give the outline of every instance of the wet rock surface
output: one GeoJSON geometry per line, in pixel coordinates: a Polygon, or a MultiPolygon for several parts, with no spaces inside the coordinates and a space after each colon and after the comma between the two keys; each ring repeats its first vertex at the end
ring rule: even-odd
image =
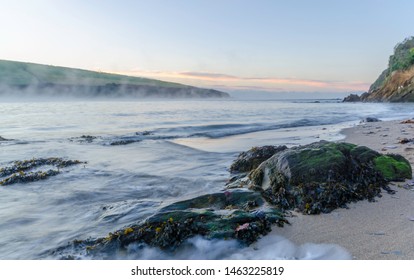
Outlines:
{"type": "Polygon", "coordinates": [[[377,118],[373,117],[367,117],[365,118],[360,122],[364,123],[377,122],[381,122],[381,120],[377,118]]]}
{"type": "Polygon", "coordinates": [[[343,99],[343,102],[360,102],[361,100],[360,96],[356,94],[351,94],[349,95],[343,99]]]}
{"type": "Polygon", "coordinates": [[[121,140],[118,140],[110,142],[109,145],[113,146],[126,145],[134,143],[141,142],[141,140],[139,139],[125,139],[121,140]]]}
{"type": "Polygon", "coordinates": [[[230,172],[232,173],[249,172],[256,168],[264,161],[268,159],[276,153],[284,150],[288,148],[285,146],[264,146],[260,147],[254,147],[249,150],[245,152],[240,153],[237,159],[233,163],[230,168],[230,172]]]}
{"type": "Polygon", "coordinates": [[[109,136],[111,137],[105,136],[101,136],[83,135],[79,137],[72,137],[68,139],[71,143],[72,142],[83,144],[92,144],[90,143],[99,144],[105,146],[115,146],[126,145],[134,143],[140,142],[145,138],[143,137],[152,135],[152,133],[148,131],[144,131],[142,132],[138,132],[134,134],[136,135],[130,136],[109,136]]]}
{"type": "Polygon", "coordinates": [[[268,205],[263,198],[260,193],[246,190],[228,191],[204,195],[191,199],[174,203],[163,208],[145,221],[136,223],[112,233],[103,238],[83,240],[77,240],[68,246],[56,250],[55,255],[59,255],[63,258],[67,258],[66,252],[72,250],[89,255],[94,255],[101,258],[109,257],[114,252],[127,251],[130,244],[145,244],[163,249],[167,251],[173,251],[187,239],[196,235],[200,235],[210,239],[237,239],[242,243],[248,245],[255,241],[261,236],[270,233],[272,224],[283,226],[287,221],[281,211],[268,205]]]}
{"type": "Polygon", "coordinates": [[[0,185],[9,185],[17,183],[27,183],[46,179],[49,177],[54,176],[60,173],[62,169],[73,165],[80,164],[86,164],[86,162],[82,162],[77,160],[67,160],[60,158],[34,158],[30,160],[16,161],[12,162],[12,164],[6,167],[0,168],[0,185]],[[56,169],[37,170],[33,169],[45,168],[43,167],[53,167],[56,169]]]}
{"type": "Polygon", "coordinates": [[[84,143],[91,143],[97,139],[99,139],[102,137],[87,135],[83,135],[79,137],[75,137],[69,138],[69,141],[73,142],[84,143]]]}
{"type": "Polygon", "coordinates": [[[387,185],[390,180],[401,180],[412,177],[411,167],[408,161],[400,155],[389,154],[383,155],[368,148],[347,143],[335,143],[323,141],[307,145],[296,147],[279,152],[263,163],[249,174],[249,188],[261,191],[263,196],[271,203],[285,210],[297,209],[306,214],[326,213],[340,207],[346,207],[347,203],[364,199],[374,201],[375,197],[380,195],[381,189],[394,193],[387,185]]]}

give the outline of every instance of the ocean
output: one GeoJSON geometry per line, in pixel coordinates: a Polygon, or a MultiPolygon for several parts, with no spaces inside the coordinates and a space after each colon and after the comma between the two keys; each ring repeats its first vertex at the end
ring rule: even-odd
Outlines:
{"type": "MultiPolygon", "coordinates": [[[[0,136],[10,141],[0,141],[0,168],[10,166],[13,161],[55,157],[82,161],[86,163],[65,168],[56,176],[34,182],[0,186],[0,259],[55,259],[54,250],[74,240],[102,237],[116,230],[149,217],[159,209],[173,202],[221,190],[230,176],[228,168],[240,152],[259,145],[281,145],[294,146],[322,140],[342,140],[341,129],[356,125],[365,117],[374,117],[386,120],[414,117],[413,104],[357,103],[342,103],[337,100],[248,100],[224,99],[220,100],[185,100],[10,102],[0,103],[0,136]]],[[[308,259],[350,258],[345,249],[333,244],[294,244],[276,234],[261,239],[257,244],[246,248],[234,241],[217,241],[194,237],[175,253],[168,253],[144,246],[131,246],[126,255],[119,256],[115,252],[113,258],[134,259],[308,259]]]]}

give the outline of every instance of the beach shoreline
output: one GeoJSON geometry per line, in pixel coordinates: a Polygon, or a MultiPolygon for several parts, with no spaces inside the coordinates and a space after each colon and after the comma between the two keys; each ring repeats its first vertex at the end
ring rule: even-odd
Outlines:
{"type": "MultiPolygon", "coordinates": [[[[281,228],[275,227],[271,234],[280,235],[299,245],[311,243],[337,244],[344,248],[351,254],[353,259],[366,260],[414,260],[414,242],[412,242],[412,236],[414,225],[414,187],[411,179],[404,182],[391,182],[390,187],[397,192],[393,196],[382,191],[382,197],[378,197],[375,202],[361,201],[349,204],[347,209],[337,209],[328,214],[312,215],[304,215],[293,211],[289,220],[291,224],[281,228]]],[[[414,123],[402,123],[402,119],[393,121],[375,122],[362,123],[353,127],[344,129],[340,132],[346,136],[341,142],[347,142],[368,147],[382,153],[395,153],[400,154],[407,158],[413,167],[414,159],[414,142],[402,143],[414,136],[414,123]]]]}

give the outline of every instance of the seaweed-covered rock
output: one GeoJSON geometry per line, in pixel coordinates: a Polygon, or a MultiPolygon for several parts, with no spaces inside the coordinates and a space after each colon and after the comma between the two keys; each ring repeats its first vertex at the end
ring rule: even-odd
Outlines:
{"type": "Polygon", "coordinates": [[[99,138],[101,138],[100,137],[88,135],[83,135],[79,137],[75,137],[69,138],[69,141],[73,142],[84,143],[91,143],[95,140],[99,138]]]}
{"type": "Polygon", "coordinates": [[[109,145],[114,146],[122,145],[126,145],[142,141],[139,139],[124,139],[122,140],[117,140],[112,142],[111,141],[109,145]]]}
{"type": "Polygon", "coordinates": [[[255,241],[261,236],[270,232],[272,223],[281,226],[287,222],[281,211],[267,205],[260,193],[246,190],[229,192],[229,191],[199,196],[193,199],[177,202],[163,208],[145,221],[134,224],[119,230],[103,238],[76,241],[71,245],[78,249],[86,249],[88,254],[99,254],[103,257],[116,251],[126,250],[129,244],[136,243],[143,243],[169,251],[173,251],[184,241],[188,238],[197,235],[212,239],[216,238],[221,239],[235,238],[246,244],[250,244],[255,241]]]}
{"type": "Polygon", "coordinates": [[[348,202],[366,199],[373,201],[380,193],[382,188],[388,191],[393,192],[387,186],[388,181],[412,177],[411,167],[407,160],[401,156],[391,155],[383,155],[366,147],[345,143],[336,143],[321,141],[307,145],[296,147],[279,152],[263,163],[249,174],[250,181],[250,188],[260,190],[269,202],[283,209],[292,209],[297,208],[301,211],[308,214],[314,214],[322,212],[329,212],[339,207],[345,207],[348,202]]]}
{"type": "Polygon", "coordinates": [[[76,160],[67,160],[60,158],[53,157],[51,158],[34,158],[30,160],[16,161],[13,162],[12,165],[0,168],[0,178],[7,177],[1,180],[0,181],[0,185],[10,185],[16,183],[25,183],[37,181],[46,179],[49,177],[54,176],[60,173],[60,169],[63,168],[78,164],[87,163],[76,160]],[[57,169],[38,170],[32,171],[34,169],[42,168],[50,166],[57,168],[57,169]]]}
{"type": "Polygon", "coordinates": [[[138,136],[147,136],[155,134],[151,131],[149,131],[145,130],[145,131],[136,132],[135,134],[138,136]]]}
{"type": "Polygon", "coordinates": [[[248,172],[256,168],[264,161],[268,159],[278,152],[288,148],[285,146],[264,146],[260,147],[254,147],[249,150],[245,152],[240,153],[237,159],[233,163],[230,168],[230,173],[248,172]]]}
{"type": "Polygon", "coordinates": [[[381,172],[385,179],[392,181],[402,181],[407,178],[412,178],[412,173],[411,166],[407,159],[400,155],[396,154],[388,154],[379,156],[374,159],[374,163],[377,170],[381,172]]]}
{"type": "Polygon", "coordinates": [[[50,169],[45,171],[27,172],[21,171],[17,173],[14,173],[10,176],[5,179],[0,181],[0,185],[4,186],[13,184],[18,183],[25,183],[43,180],[49,177],[54,176],[60,173],[60,171],[50,169]]]}

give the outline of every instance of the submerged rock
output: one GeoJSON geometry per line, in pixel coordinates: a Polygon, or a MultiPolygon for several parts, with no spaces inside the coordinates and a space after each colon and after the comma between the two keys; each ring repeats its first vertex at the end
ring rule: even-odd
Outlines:
{"type": "Polygon", "coordinates": [[[75,141],[81,143],[91,143],[95,140],[99,138],[96,136],[87,135],[83,135],[79,137],[75,137],[69,138],[69,141],[73,142],[75,141]]]}
{"type": "Polygon", "coordinates": [[[5,179],[0,181],[0,185],[4,186],[13,184],[18,183],[25,183],[43,180],[49,177],[54,176],[60,173],[60,171],[50,169],[46,171],[29,172],[25,172],[21,171],[17,173],[15,173],[5,179]]]}
{"type": "Polygon", "coordinates": [[[0,185],[8,185],[16,183],[25,183],[32,182],[45,179],[51,176],[54,176],[60,173],[60,169],[63,168],[78,164],[85,163],[77,160],[64,160],[66,159],[51,157],[53,158],[34,158],[30,160],[16,161],[13,162],[12,165],[0,168],[0,177],[6,177],[0,181],[0,185]],[[46,166],[52,166],[58,169],[54,169],[31,171],[32,169],[44,167],[46,166]]]}
{"type": "Polygon", "coordinates": [[[196,235],[200,235],[210,239],[225,239],[232,238],[248,245],[255,241],[261,236],[271,231],[271,225],[276,224],[280,226],[287,222],[281,211],[268,206],[260,193],[244,190],[229,192],[230,191],[204,195],[191,199],[175,203],[163,208],[145,221],[134,224],[109,234],[107,237],[73,242],[72,246],[79,250],[86,250],[87,254],[98,255],[105,258],[105,255],[120,251],[126,250],[130,244],[145,244],[173,252],[185,240],[196,235]]]}
{"type": "Polygon", "coordinates": [[[365,199],[372,201],[380,194],[382,188],[389,192],[394,192],[386,186],[389,180],[401,180],[412,177],[411,166],[407,160],[401,156],[391,154],[383,155],[366,147],[345,143],[335,143],[323,141],[306,145],[284,150],[274,155],[249,174],[250,183],[249,188],[261,191],[264,197],[271,203],[283,209],[298,209],[304,213],[313,214],[329,212],[339,207],[344,207],[350,202],[365,199]]]}
{"type": "Polygon", "coordinates": [[[151,131],[149,131],[145,130],[147,131],[136,132],[135,134],[138,136],[147,136],[155,134],[151,131]]]}
{"type": "Polygon", "coordinates": [[[127,139],[123,140],[117,140],[112,142],[111,141],[109,145],[114,146],[121,145],[125,145],[138,142],[142,142],[141,141],[140,139],[127,139]]]}
{"type": "Polygon", "coordinates": [[[7,139],[0,136],[0,141],[9,141],[12,139],[7,139]]]}

